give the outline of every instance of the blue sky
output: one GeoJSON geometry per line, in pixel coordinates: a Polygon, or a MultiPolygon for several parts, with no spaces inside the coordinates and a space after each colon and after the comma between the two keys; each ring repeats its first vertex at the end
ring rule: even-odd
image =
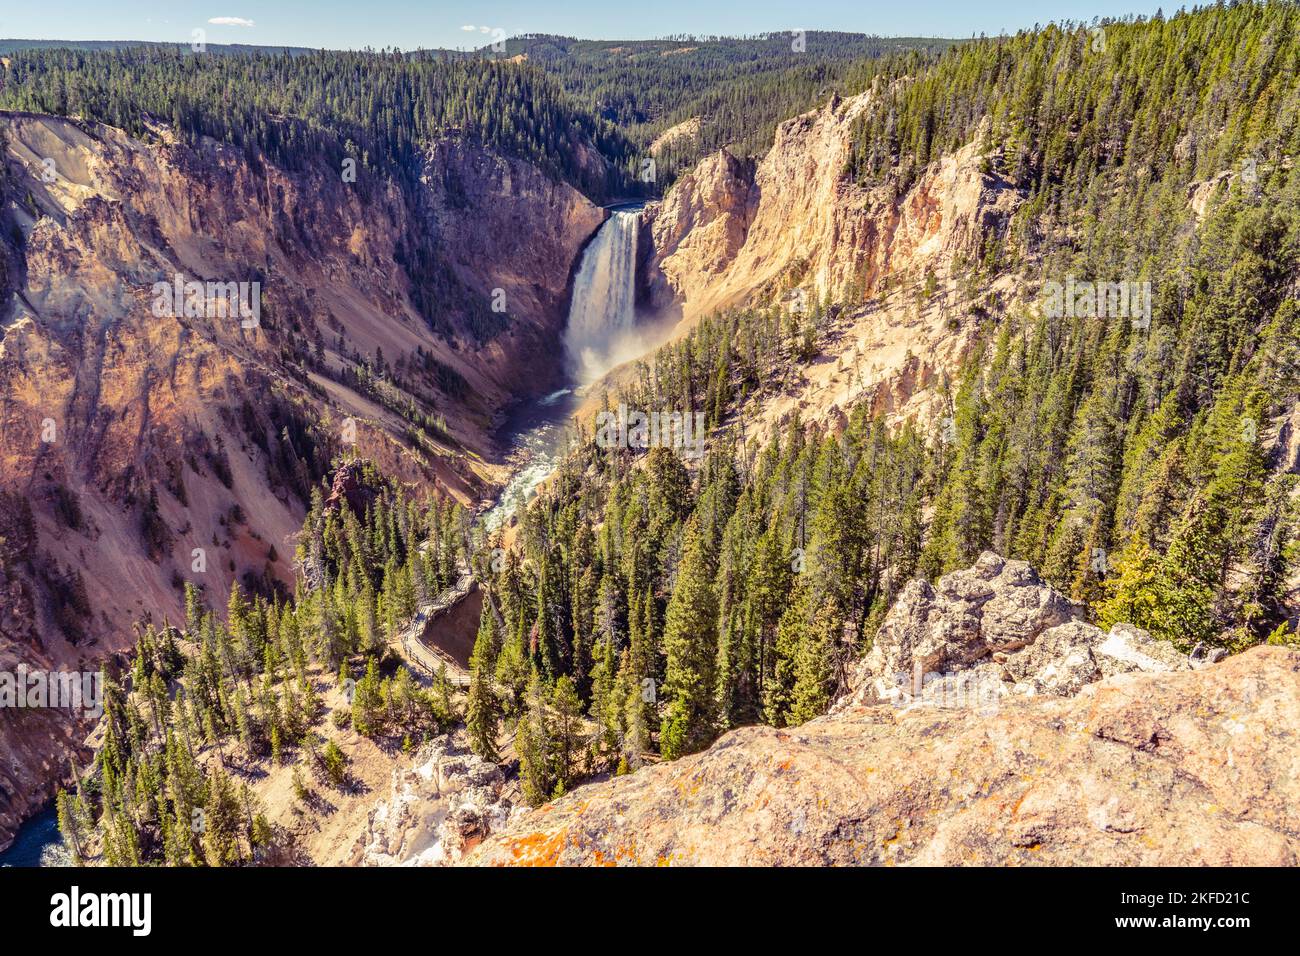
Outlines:
{"type": "Polygon", "coordinates": [[[0,9],[0,38],[87,39],[130,39],[189,42],[192,29],[205,28],[208,42],[343,48],[398,46],[402,48],[482,46],[498,28],[508,34],[542,32],[590,38],[635,39],[681,34],[734,35],[793,29],[830,29],[894,35],[933,35],[968,38],[972,33],[1011,31],[1043,21],[1153,13],[1161,4],[1132,0],[1011,0],[986,5],[965,0],[785,0],[748,0],[732,4],[717,0],[588,0],[513,2],[461,2],[457,0],[276,0],[173,0],[164,3],[151,0],[13,0],[0,9]]]}

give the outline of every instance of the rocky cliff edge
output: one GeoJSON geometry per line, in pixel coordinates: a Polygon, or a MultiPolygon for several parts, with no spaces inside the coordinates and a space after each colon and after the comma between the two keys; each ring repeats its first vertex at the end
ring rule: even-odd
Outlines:
{"type": "Polygon", "coordinates": [[[909,585],[850,678],[848,691],[829,714],[796,728],[745,727],[726,734],[705,752],[585,788],[515,819],[466,858],[482,865],[968,865],[1295,865],[1300,852],[1300,651],[1264,646],[1218,662],[1198,653],[1187,657],[1131,626],[1104,632],[1080,620],[1077,608],[1041,581],[1027,565],[985,553],[972,569],[909,585]]]}

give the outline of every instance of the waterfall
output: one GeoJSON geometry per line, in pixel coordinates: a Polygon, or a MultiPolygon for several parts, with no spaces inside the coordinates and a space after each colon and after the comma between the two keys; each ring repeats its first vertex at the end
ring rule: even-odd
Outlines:
{"type": "Polygon", "coordinates": [[[565,337],[565,346],[577,380],[582,384],[591,382],[619,363],[639,353],[640,340],[634,325],[635,277],[640,210],[613,212],[587,247],[575,280],[565,337]]]}
{"type": "MultiPolygon", "coordinates": [[[[634,302],[639,210],[612,211],[585,250],[575,278],[564,343],[576,384],[588,384],[619,363],[642,354],[651,342],[650,331],[636,328],[634,302]]],[[[490,532],[509,519],[520,505],[527,502],[567,452],[571,417],[576,410],[581,397],[566,387],[517,409],[504,431],[509,437],[515,471],[497,501],[482,517],[483,526],[490,532]]]]}

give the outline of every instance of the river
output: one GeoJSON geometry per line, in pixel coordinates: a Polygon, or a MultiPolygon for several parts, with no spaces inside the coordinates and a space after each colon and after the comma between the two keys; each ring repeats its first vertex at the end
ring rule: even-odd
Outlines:
{"type": "Polygon", "coordinates": [[[510,518],[519,505],[528,501],[541,483],[552,473],[564,455],[568,440],[573,433],[570,418],[581,399],[573,389],[561,389],[538,401],[521,406],[509,419],[504,427],[514,471],[495,503],[481,516],[482,527],[490,534],[510,518]]]}
{"type": "Polygon", "coordinates": [[[20,829],[13,845],[8,849],[0,853],[0,867],[34,867],[64,865],[69,862],[58,828],[56,810],[51,806],[27,821],[20,829]]]}

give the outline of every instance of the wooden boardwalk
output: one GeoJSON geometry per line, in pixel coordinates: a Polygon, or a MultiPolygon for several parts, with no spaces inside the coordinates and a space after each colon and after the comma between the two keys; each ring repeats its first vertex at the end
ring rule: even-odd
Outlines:
{"type": "Polygon", "coordinates": [[[475,586],[473,575],[463,569],[455,584],[438,594],[433,600],[419,605],[415,614],[398,635],[396,646],[404,658],[431,679],[445,666],[448,681],[454,686],[467,687],[470,682],[470,675],[467,669],[447,652],[427,642],[424,637],[431,623],[469,597],[475,586]]]}

